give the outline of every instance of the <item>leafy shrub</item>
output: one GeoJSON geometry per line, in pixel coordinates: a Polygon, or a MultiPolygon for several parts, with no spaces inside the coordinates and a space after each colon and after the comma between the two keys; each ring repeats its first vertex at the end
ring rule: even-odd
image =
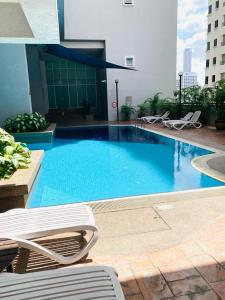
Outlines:
{"type": "Polygon", "coordinates": [[[48,125],[48,124],[44,116],[36,112],[35,113],[29,114],[19,114],[14,118],[9,118],[5,121],[4,128],[7,131],[11,133],[31,132],[42,131],[46,129],[48,125]]]}
{"type": "Polygon", "coordinates": [[[149,106],[148,103],[142,103],[137,106],[137,111],[138,117],[143,117],[147,115],[148,115],[150,108],[149,110],[149,106]]]}
{"type": "Polygon", "coordinates": [[[26,145],[21,143],[15,142],[14,138],[4,130],[0,128],[0,180],[3,179],[7,179],[18,169],[23,168],[27,168],[30,162],[30,152],[26,145]]]}
{"type": "Polygon", "coordinates": [[[133,106],[126,104],[125,104],[121,106],[121,113],[123,117],[124,122],[125,121],[129,121],[133,113],[134,115],[135,111],[135,108],[133,106]]]}

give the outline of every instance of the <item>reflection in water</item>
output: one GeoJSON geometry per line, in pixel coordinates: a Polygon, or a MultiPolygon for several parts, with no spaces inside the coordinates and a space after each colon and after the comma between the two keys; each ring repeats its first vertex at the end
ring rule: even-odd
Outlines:
{"type": "MultiPolygon", "coordinates": [[[[31,207],[89,201],[138,195],[177,191],[206,187],[218,186],[223,185],[222,183],[202,174],[192,167],[191,160],[195,157],[210,153],[209,151],[130,126],[96,126],[96,127],[57,129],[56,136],[52,147],[47,149],[40,173],[35,183],[29,204],[31,207]]],[[[42,145],[31,145],[32,149],[42,148],[42,145]]]]}

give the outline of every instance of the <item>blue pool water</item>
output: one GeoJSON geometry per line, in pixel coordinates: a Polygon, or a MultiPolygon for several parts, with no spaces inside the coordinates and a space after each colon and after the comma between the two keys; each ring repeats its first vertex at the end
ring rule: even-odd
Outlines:
{"type": "Polygon", "coordinates": [[[211,153],[209,151],[146,131],[129,126],[96,126],[94,127],[78,127],[57,129],[55,138],[52,146],[37,144],[29,145],[30,149],[46,149],[45,156],[39,175],[35,183],[29,202],[29,207],[36,207],[97,200],[149,194],[221,186],[225,184],[201,173],[191,166],[191,160],[195,157],[211,153]]]}

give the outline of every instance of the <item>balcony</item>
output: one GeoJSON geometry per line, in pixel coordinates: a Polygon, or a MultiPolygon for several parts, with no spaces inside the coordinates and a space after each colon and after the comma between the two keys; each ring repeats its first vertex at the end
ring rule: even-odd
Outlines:
{"type": "Polygon", "coordinates": [[[225,20],[223,23],[222,21],[222,25],[224,28],[225,24],[225,20]]]}
{"type": "Polygon", "coordinates": [[[221,46],[225,46],[225,41],[223,41],[222,43],[221,41],[221,46]]]}
{"type": "Polygon", "coordinates": [[[225,60],[224,60],[220,62],[220,65],[225,65],[225,60]]]}

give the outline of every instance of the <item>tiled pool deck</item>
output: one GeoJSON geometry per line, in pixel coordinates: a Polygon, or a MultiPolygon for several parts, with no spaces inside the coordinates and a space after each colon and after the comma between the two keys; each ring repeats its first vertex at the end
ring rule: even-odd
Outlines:
{"type": "MultiPolygon", "coordinates": [[[[118,273],[127,300],[156,300],[160,299],[197,300],[201,299],[206,300],[225,299],[225,188],[208,192],[188,192],[184,194],[173,194],[166,196],[160,201],[139,202],[138,197],[134,202],[134,206],[125,205],[125,202],[121,202],[117,205],[93,206],[97,224],[100,231],[100,238],[97,244],[90,253],[88,260],[79,265],[91,265],[102,264],[114,266],[118,273]]],[[[225,132],[219,132],[209,129],[174,131],[163,129],[158,125],[146,127],[214,148],[225,150],[225,132]]],[[[221,172],[225,167],[225,160],[221,164],[221,172]]]]}

